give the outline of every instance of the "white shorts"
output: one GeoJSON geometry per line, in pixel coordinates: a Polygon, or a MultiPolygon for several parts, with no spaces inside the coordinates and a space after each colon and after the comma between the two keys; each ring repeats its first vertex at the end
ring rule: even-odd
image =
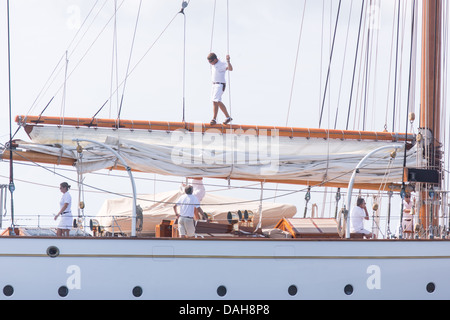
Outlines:
{"type": "Polygon", "coordinates": [[[180,217],[178,220],[179,232],[180,237],[181,236],[185,236],[192,237],[195,235],[195,230],[194,219],[181,216],[180,217]]]}
{"type": "Polygon", "coordinates": [[[72,229],[73,224],[72,219],[73,218],[71,214],[64,214],[59,217],[61,217],[58,226],[59,229],[72,229]]]}
{"type": "Polygon", "coordinates": [[[222,96],[224,92],[224,85],[219,83],[220,84],[213,84],[212,87],[212,91],[211,98],[213,102],[218,102],[222,101],[222,96]]]}
{"type": "Polygon", "coordinates": [[[413,219],[411,218],[403,218],[402,228],[404,232],[405,231],[413,232],[413,228],[414,224],[413,223],[413,219]]]}

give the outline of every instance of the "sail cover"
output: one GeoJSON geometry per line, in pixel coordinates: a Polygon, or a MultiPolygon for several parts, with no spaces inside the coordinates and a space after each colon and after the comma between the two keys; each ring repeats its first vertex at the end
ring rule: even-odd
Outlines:
{"type": "MultiPolygon", "coordinates": [[[[183,128],[172,130],[147,130],[131,128],[121,128],[81,126],[33,125],[26,129],[32,142],[17,141],[17,151],[32,151],[59,158],[72,159],[80,172],[85,173],[101,169],[122,166],[114,154],[102,145],[107,145],[115,150],[126,160],[126,164],[134,170],[159,174],[186,177],[196,177],[250,180],[315,185],[319,184],[330,185],[347,184],[354,169],[360,160],[370,152],[382,146],[393,146],[373,155],[370,160],[360,171],[356,183],[379,184],[398,183],[402,182],[405,140],[404,136],[391,134],[388,138],[382,138],[382,133],[374,135],[374,139],[368,139],[361,133],[354,138],[346,138],[345,133],[320,137],[311,134],[307,135],[281,134],[277,128],[270,129],[233,127],[222,129],[200,125],[195,129],[183,128]],[[76,148],[78,144],[83,146],[83,153],[78,153],[76,148]],[[397,157],[391,159],[391,152],[397,149],[397,157]]],[[[413,138],[408,136],[408,146],[406,154],[406,166],[416,166],[416,146],[412,145],[413,138]]]]}

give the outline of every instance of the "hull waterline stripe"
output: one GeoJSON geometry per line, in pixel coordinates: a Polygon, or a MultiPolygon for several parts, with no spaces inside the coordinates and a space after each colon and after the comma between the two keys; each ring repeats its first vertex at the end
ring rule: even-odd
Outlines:
{"type": "MultiPolygon", "coordinates": [[[[391,260],[418,259],[422,260],[427,259],[450,259],[450,256],[243,256],[221,255],[148,255],[116,254],[61,254],[57,257],[51,259],[66,258],[136,258],[159,259],[243,259],[266,260],[309,260],[334,260],[338,259],[351,260],[365,260],[370,259],[391,260]]],[[[49,258],[47,254],[0,254],[0,258],[10,258],[14,257],[19,258],[30,258],[28,257],[40,258],[44,257],[49,258]]]]}

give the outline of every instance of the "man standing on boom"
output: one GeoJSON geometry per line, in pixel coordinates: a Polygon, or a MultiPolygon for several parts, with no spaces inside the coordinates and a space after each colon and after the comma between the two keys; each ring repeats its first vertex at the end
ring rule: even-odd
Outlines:
{"type": "Polygon", "coordinates": [[[230,62],[230,57],[228,54],[226,57],[227,63],[223,62],[218,59],[215,53],[210,53],[207,58],[209,62],[212,66],[212,90],[213,112],[213,118],[209,124],[213,125],[217,123],[217,115],[219,107],[226,117],[226,119],[222,124],[229,124],[232,120],[225,106],[222,101],[222,96],[226,86],[226,82],[225,75],[226,71],[233,71],[233,68],[230,62]]]}

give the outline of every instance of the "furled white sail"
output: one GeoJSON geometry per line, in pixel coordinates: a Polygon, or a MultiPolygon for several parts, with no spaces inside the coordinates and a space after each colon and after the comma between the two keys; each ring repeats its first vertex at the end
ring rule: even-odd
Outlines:
{"type": "MultiPolygon", "coordinates": [[[[133,170],[185,177],[207,177],[312,184],[328,182],[346,184],[357,163],[369,152],[383,146],[405,144],[401,141],[353,139],[329,139],[309,137],[281,136],[276,129],[256,132],[251,130],[230,130],[228,134],[215,129],[192,131],[182,129],[173,131],[121,129],[94,127],[35,126],[29,135],[33,143],[19,142],[18,149],[40,152],[49,155],[74,159],[79,170],[84,173],[119,165],[114,155],[100,144],[83,142],[84,139],[94,140],[114,148],[126,161],[133,170]],[[76,149],[77,143],[72,139],[79,139],[79,144],[84,147],[81,158],[76,149]]],[[[396,158],[391,159],[391,153],[394,148],[375,154],[358,175],[358,183],[376,184],[401,182],[403,171],[403,152],[399,152],[396,158]]],[[[416,162],[416,147],[412,146],[406,153],[406,166],[414,166],[416,162]]]]}

